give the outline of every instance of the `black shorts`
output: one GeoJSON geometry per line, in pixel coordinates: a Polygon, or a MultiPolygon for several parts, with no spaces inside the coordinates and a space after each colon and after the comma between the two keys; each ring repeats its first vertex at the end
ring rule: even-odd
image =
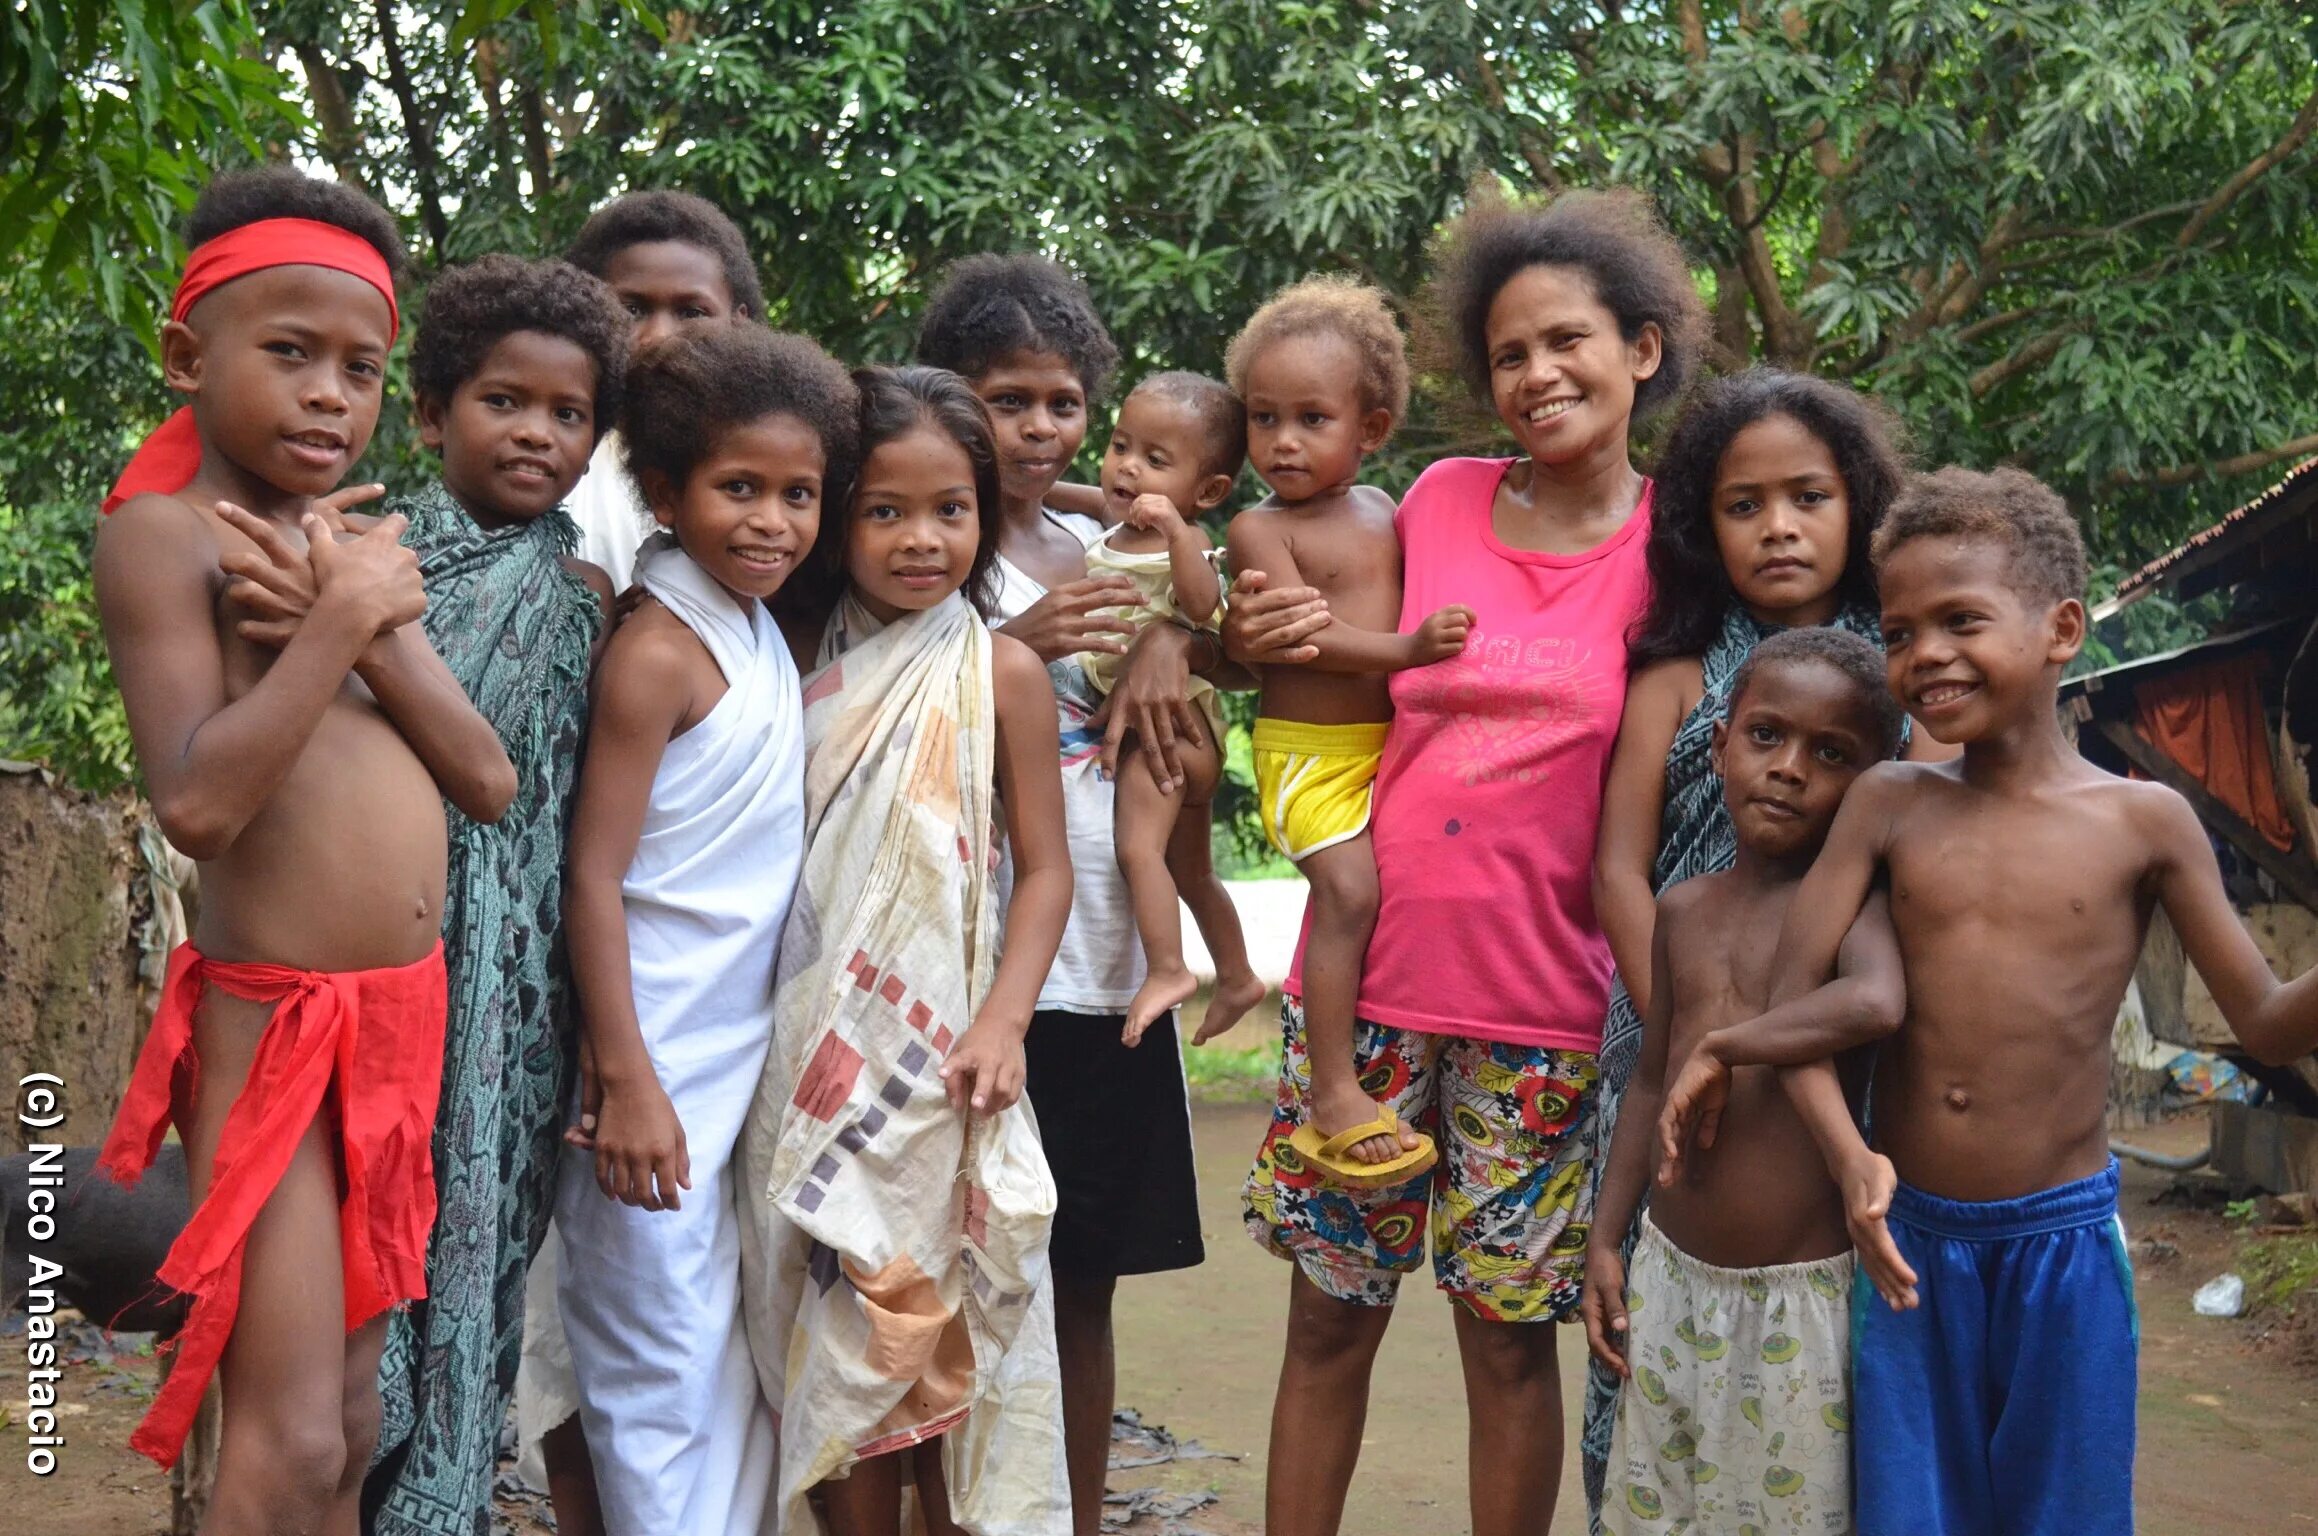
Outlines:
{"type": "Polygon", "coordinates": [[[1059,1194],[1050,1250],[1053,1267],[1060,1275],[1100,1279],[1196,1267],[1204,1257],[1194,1169],[1188,1096],[1173,1013],[1153,1024],[1134,1049],[1121,1043],[1124,1013],[1094,1014],[1042,1009],[1034,1014],[1026,1039],[1027,1091],[1059,1194]]]}

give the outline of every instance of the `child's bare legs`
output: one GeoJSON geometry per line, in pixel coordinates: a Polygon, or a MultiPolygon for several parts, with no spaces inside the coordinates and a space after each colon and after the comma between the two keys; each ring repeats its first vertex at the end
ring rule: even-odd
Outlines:
{"type": "Polygon", "coordinates": [[[1116,1278],[1059,1272],[1055,1272],[1055,1321],[1062,1393],[1066,1460],[1076,1536],[1100,1536],[1116,1394],[1116,1373],[1113,1313],[1116,1278]]]}
{"type": "Polygon", "coordinates": [[[950,1519],[948,1497],[941,1469],[941,1446],[938,1438],[903,1452],[894,1452],[857,1462],[844,1478],[822,1482],[818,1491],[834,1536],[900,1536],[902,1487],[905,1473],[915,1480],[920,1513],[928,1536],[963,1536],[962,1530],[950,1519]]]}
{"type": "MultiPolygon", "coordinates": [[[[218,1369],[224,1405],[215,1488],[200,1530],[208,1536],[358,1535],[360,1486],[380,1426],[375,1374],[385,1335],[383,1317],[350,1335],[346,1332],[340,1239],[339,1182],[333,1107],[326,1104],[301,1137],[287,1169],[251,1227],[245,1248],[239,1312],[218,1369]]],[[[196,1205],[209,1194],[219,1139],[229,1108],[241,1090],[273,1008],[212,991],[197,1009],[193,1036],[200,1071],[185,1140],[192,1197],[196,1205]]]]}
{"type": "Polygon", "coordinates": [[[1204,739],[1197,747],[1178,737],[1179,761],[1186,778],[1184,787],[1172,795],[1161,790],[1140,750],[1126,757],[1115,790],[1115,845],[1146,962],[1146,978],[1129,1004],[1123,1039],[1134,1046],[1155,1019],[1194,996],[1198,983],[1184,961],[1177,885],[1169,872],[1169,852],[1181,810],[1194,798],[1203,803],[1212,795],[1221,764],[1216,744],[1204,739]]]}
{"type": "Polygon", "coordinates": [[[559,1536],[605,1536],[600,1501],[580,1416],[576,1413],[542,1437],[541,1450],[549,1487],[549,1496],[559,1536]]]}
{"type": "Polygon", "coordinates": [[[1212,780],[1203,794],[1196,782],[1189,786],[1167,847],[1166,865],[1174,886],[1190,909],[1217,970],[1214,993],[1192,1043],[1201,1044],[1227,1031],[1267,996],[1268,988],[1252,969],[1241,924],[1226,887],[1214,872],[1211,841],[1212,780]]]}
{"type": "MultiPolygon", "coordinates": [[[[1378,1106],[1360,1086],[1354,1067],[1355,1020],[1361,972],[1379,906],[1379,886],[1371,839],[1365,831],[1358,837],[1306,855],[1297,865],[1311,888],[1310,918],[1302,971],[1310,1080],[1308,1118],[1325,1139],[1378,1119],[1378,1106]]],[[[1388,1161],[1405,1150],[1393,1137],[1379,1135],[1357,1142],[1346,1155],[1355,1160],[1372,1163],[1388,1161]]]]}
{"type": "Polygon", "coordinates": [[[1360,1449],[1374,1360],[1392,1315],[1390,1306],[1364,1306],[1336,1299],[1314,1285],[1299,1268],[1294,1271],[1284,1356],[1273,1412],[1267,1473],[1265,1529],[1269,1536],[1336,1536],[1360,1449]]]}

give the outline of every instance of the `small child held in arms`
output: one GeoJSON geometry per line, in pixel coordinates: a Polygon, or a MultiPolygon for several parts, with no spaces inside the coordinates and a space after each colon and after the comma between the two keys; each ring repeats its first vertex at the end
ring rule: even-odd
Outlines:
{"type": "Polygon", "coordinates": [[[423,627],[461,686],[496,731],[517,772],[516,802],[494,827],[453,814],[443,930],[450,1002],[442,1094],[433,1150],[440,1214],[428,1249],[427,1302],[393,1318],[380,1378],[386,1430],[368,1494],[379,1536],[419,1535],[488,1508],[522,1333],[526,1272],[549,1224],[561,1134],[577,1056],[560,924],[564,840],[585,730],[589,668],[608,623],[611,588],[604,571],[573,556],[579,533],[563,503],[617,412],[628,349],[628,319],[605,284],[565,263],[492,255],[440,275],[429,288],[411,359],[421,440],[441,457],[441,480],[388,505],[404,516],[430,597],[423,627]]]}
{"type": "MultiPolygon", "coordinates": [[[[1963,749],[1956,762],[1878,765],[1857,781],[1787,912],[1773,973],[1773,1009],[1822,983],[1880,878],[1886,881],[1906,975],[1907,1022],[1881,1049],[1872,1092],[1876,1143],[1900,1181],[1885,1210],[1886,1176],[1860,1138],[1829,1063],[1798,1069],[1788,1085],[1845,1189],[1855,1243],[1891,1307],[1860,1306],[1854,1331],[1855,1500],[1861,1532],[2131,1531],[2137,1325],[2106,1128],[2111,1031],[2155,906],[2163,908],[2239,1040],[2260,1060],[2285,1063],[2318,1045],[2318,978],[2280,985],[2229,905],[2204,828],[2173,789],[2115,777],[2080,757],[2061,730],[2055,706],[2062,671],[2084,644],[2086,560],[2077,524],[2060,497],[2024,472],[1945,469],[1909,484],[1874,540],[1889,684],[1925,733],[1963,749]]],[[[1674,1145],[1748,1050],[1729,1048],[1685,1064],[1667,1095],[1665,1142],[1674,1145]]]]}
{"type": "MultiPolygon", "coordinates": [[[[1600,1521],[1607,1532],[1661,1531],[1688,1520],[1704,1531],[1759,1527],[1835,1533],[1851,1529],[1848,1342],[1853,1261],[1841,1195],[1770,1066],[1739,1069],[1715,1139],[1651,1197],[1629,1265],[1620,1251],[1649,1182],[1665,1068],[1716,1030],[1763,1013],[1779,926],[1852,781],[1898,750],[1904,716],[1883,681],[1881,655],[1860,635],[1830,628],[1786,628],[1762,640],[1737,670],[1710,749],[1737,846],[1731,867],[1674,884],[1659,898],[1643,1044],[1603,1182],[1588,1252],[1582,1311],[1592,1356],[1625,1381],[1616,1408],[1600,1521]]],[[[1898,953],[1880,897],[1857,920],[1845,949],[1842,979],[1749,1026],[1788,1041],[1788,1061],[1806,1062],[1898,1022],[1904,1005],[1898,953]]]]}
{"type": "Polygon", "coordinates": [[[1311,586],[1325,598],[1332,621],[1308,641],[1318,656],[1303,666],[1264,668],[1253,744],[1260,817],[1270,840],[1308,879],[1311,901],[1301,971],[1310,1078],[1305,1119],[1290,1139],[1307,1164],[1351,1188],[1402,1184],[1436,1160],[1431,1138],[1408,1132],[1362,1088],[1354,1069],[1355,1012],[1365,954],[1378,909],[1377,873],[1368,831],[1372,793],[1391,715],[1388,675],[1459,654],[1472,624],[1471,610],[1451,604],[1401,634],[1401,556],[1391,496],[1357,481],[1364,460],[1382,447],[1408,405],[1408,367],[1402,334],[1381,292],[1345,277],[1319,276],[1285,287],[1255,313],[1227,348],[1226,373],[1247,410],[1249,458],[1273,494],[1232,521],[1226,541],[1234,570],[1264,572],[1274,587],[1311,586]]]}
{"type": "Polygon", "coordinates": [[[114,1177],[133,1180],[149,1165],[172,1118],[186,1147],[194,1211],[159,1273],[162,1283],[193,1298],[171,1372],[131,1444],[166,1465],[174,1462],[214,1372],[227,1402],[207,1525],[216,1530],[356,1532],[360,1487],[379,1428],[376,1380],[388,1309],[422,1297],[436,1195],[428,1152],[443,1067],[446,802],[480,823],[498,819],[517,790],[508,757],[416,623],[427,604],[417,557],[401,545],[402,517],[347,520],[342,508],[378,494],[377,485],[332,493],[370,441],[397,319],[392,280],[402,252],[389,216],[355,191],[280,167],[219,176],[199,198],[188,225],[188,267],[161,335],[165,379],[192,402],[147,440],[107,499],[94,557],[96,596],[142,773],[165,835],[199,863],[204,897],[192,941],[172,955],[160,1006],[100,1161],[114,1177]]]}
{"type": "MultiPolygon", "coordinates": [[[[678,332],[765,318],[760,280],[741,231],[718,206],[695,195],[660,188],[628,192],[597,209],[583,225],[564,256],[573,265],[607,283],[629,320],[633,350],[642,351],[678,332]]],[[[580,557],[604,569],[619,592],[628,589],[639,544],[652,528],[652,518],[625,469],[619,432],[606,429],[568,506],[581,531],[580,557]]]]}
{"type": "MultiPolygon", "coordinates": [[[[1120,575],[1133,583],[1143,603],[1101,611],[1138,629],[1155,620],[1212,629],[1221,608],[1221,582],[1211,561],[1212,545],[1197,520],[1226,499],[1245,457],[1245,412],[1223,383],[1186,371],[1147,377],[1123,402],[1104,455],[1101,476],[1107,531],[1086,549],[1089,576],[1120,575]]],[[[1197,983],[1183,959],[1178,895],[1190,908],[1217,968],[1215,990],[1193,1043],[1221,1034],[1264,998],[1268,989],[1251,967],[1239,918],[1212,864],[1210,804],[1221,776],[1224,731],[1212,684],[1194,674],[1189,686],[1207,721],[1206,737],[1176,746],[1184,780],[1172,789],[1160,783],[1144,753],[1128,756],[1116,790],[1116,844],[1148,970],[1129,1008],[1122,1038],[1134,1046],[1155,1019],[1192,997],[1197,983]]],[[[1110,651],[1088,651],[1077,658],[1092,685],[1107,697],[1117,679],[1120,657],[1110,651]]]]}
{"type": "Polygon", "coordinates": [[[774,1040],[742,1142],[744,1256],[749,1336],[780,1430],[777,1530],[817,1530],[816,1502],[835,1536],[901,1536],[905,1485],[917,1491],[918,1528],[933,1534],[1062,1531],[1070,1520],[1048,1251],[1056,1190],[1023,1094],[1026,1032],[1070,910],[1072,887],[1054,701],[1045,668],[1026,644],[988,627],[1002,514],[997,451],[985,407],[957,374],[924,366],[860,371],[862,467],[847,508],[824,521],[814,576],[827,583],[824,624],[794,624],[790,638],[809,674],[805,680],[806,848],[795,907],[779,945],[774,1040]],[[1011,854],[1014,881],[1003,899],[995,879],[1001,839],[1011,854]]]}
{"type": "Polygon", "coordinates": [[[775,1426],[758,1386],[742,1324],[740,1218],[732,1158],[774,1034],[774,964],[804,850],[803,720],[797,672],[767,603],[813,548],[825,494],[851,480],[857,395],[845,371],[812,342],[749,324],[684,331],[638,354],[629,370],[622,423],[628,465],[665,536],[642,551],[635,573],[647,596],[614,633],[599,665],[565,883],[565,919],[584,1032],[582,1104],[555,1200],[564,1256],[558,1292],[607,1531],[751,1533],[765,1525],[775,1463],[775,1426]]]}

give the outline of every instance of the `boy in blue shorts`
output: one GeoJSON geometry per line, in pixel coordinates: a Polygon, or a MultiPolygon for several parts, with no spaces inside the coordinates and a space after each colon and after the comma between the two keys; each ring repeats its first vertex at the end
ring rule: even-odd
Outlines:
{"type": "MultiPolygon", "coordinates": [[[[1874,536],[1889,683],[1920,726],[1963,753],[1950,763],[1882,763],[1858,778],[1789,910],[1774,968],[1773,1005],[1818,987],[1879,877],[1886,879],[1905,972],[1908,1018],[1878,1059],[1871,1124],[1900,1181],[1887,1209],[1863,1182],[1849,1185],[1849,1222],[1872,1271],[1878,1248],[1897,1246],[1896,1278],[1853,1291],[1856,1528],[1865,1536],[2131,1532],[2137,1321],[2105,1127],[2111,1029],[2155,906],[2162,906],[2239,1040],[2259,1059],[2284,1063],[2318,1044],[2318,979],[2280,985],[2229,906],[2203,827],[2172,789],[2115,777],[2078,756],[2058,725],[2057,684],[2085,640],[2085,554],[2062,498],[2026,474],[1949,468],[1914,481],[1874,536]]],[[[1839,1173],[1860,1154],[1859,1138],[1825,1064],[1803,1069],[1790,1086],[1839,1173]]]]}

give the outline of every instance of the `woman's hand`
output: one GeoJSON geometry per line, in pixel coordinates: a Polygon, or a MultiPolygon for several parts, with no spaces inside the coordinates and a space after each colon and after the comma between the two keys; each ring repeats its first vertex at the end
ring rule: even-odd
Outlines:
{"type": "Polygon", "coordinates": [[[1103,608],[1144,606],[1144,601],[1132,582],[1123,575],[1110,574],[1087,577],[1051,588],[1042,598],[1001,627],[999,631],[1025,643],[1046,664],[1083,652],[1126,654],[1129,645],[1120,637],[1134,634],[1134,626],[1124,620],[1096,614],[1103,608]]]}
{"type": "Polygon", "coordinates": [[[1021,1031],[978,1017],[953,1048],[939,1072],[951,1105],[959,1114],[994,1116],[1011,1106],[1021,1095],[1026,1076],[1026,1058],[1021,1031]]]}
{"type": "Polygon", "coordinates": [[[1260,569],[1239,572],[1231,587],[1222,630],[1226,655],[1249,667],[1305,664],[1317,658],[1319,650],[1306,642],[1332,621],[1325,600],[1315,588],[1300,586],[1267,591],[1268,578],[1260,569]]]}
{"type": "Polygon", "coordinates": [[[671,1101],[655,1075],[633,1082],[603,1083],[594,1136],[598,1184],[609,1198],[650,1211],[680,1209],[679,1189],[690,1189],[689,1158],[683,1127],[671,1101]]]}
{"type": "Polygon", "coordinates": [[[1179,740],[1198,746],[1206,737],[1201,712],[1189,702],[1190,652],[1195,636],[1173,623],[1151,623],[1137,636],[1118,673],[1111,693],[1087,724],[1104,732],[1100,761],[1105,777],[1115,777],[1119,752],[1126,734],[1132,731],[1161,792],[1172,793],[1187,781],[1178,752],[1179,740]]]}

